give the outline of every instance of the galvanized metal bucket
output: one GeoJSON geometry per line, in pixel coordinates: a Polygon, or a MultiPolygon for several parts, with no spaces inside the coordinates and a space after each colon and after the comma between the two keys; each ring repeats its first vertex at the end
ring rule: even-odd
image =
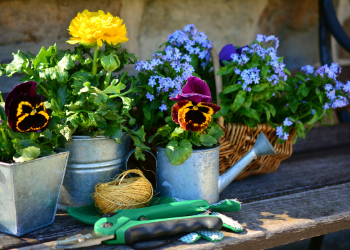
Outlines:
{"type": "Polygon", "coordinates": [[[207,200],[210,204],[219,201],[219,188],[218,184],[219,174],[219,151],[220,145],[216,147],[207,149],[197,149],[193,151],[188,159],[183,164],[177,165],[171,164],[165,153],[165,149],[157,146],[157,191],[161,197],[175,197],[188,200],[201,199],[207,200]]]}
{"type": "Polygon", "coordinates": [[[40,158],[27,162],[11,164],[0,162],[0,231],[9,234],[19,236],[52,224],[54,220],[57,208],[58,201],[67,163],[69,152],[63,152],[53,155],[40,158]]]}
{"type": "Polygon", "coordinates": [[[64,210],[69,206],[75,206],[73,207],[84,206],[94,201],[92,195],[94,192],[94,188],[97,183],[106,181],[122,172],[124,166],[125,156],[129,153],[130,140],[130,136],[123,132],[120,144],[116,143],[113,139],[100,136],[93,138],[89,136],[73,136],[73,140],[65,146],[70,152],[66,173],[63,184],[58,209],[64,210]]]}

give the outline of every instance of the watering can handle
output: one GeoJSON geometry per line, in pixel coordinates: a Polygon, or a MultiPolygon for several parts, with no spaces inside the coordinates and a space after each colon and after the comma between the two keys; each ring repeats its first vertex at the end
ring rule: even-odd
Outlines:
{"type": "MultiPolygon", "coordinates": [[[[125,162],[124,166],[126,171],[127,169],[128,171],[127,164],[130,157],[135,151],[135,149],[132,149],[128,154],[125,159],[126,159],[125,162]]],[[[157,163],[156,157],[151,151],[147,150],[143,151],[149,153],[154,157],[154,158],[157,163]]]]}

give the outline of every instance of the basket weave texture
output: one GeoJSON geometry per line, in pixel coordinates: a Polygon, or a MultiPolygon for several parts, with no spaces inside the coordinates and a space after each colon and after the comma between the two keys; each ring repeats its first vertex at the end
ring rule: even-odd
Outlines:
{"type": "MultiPolygon", "coordinates": [[[[220,151],[220,159],[219,170],[220,174],[224,173],[247,153],[252,149],[260,132],[263,132],[274,147],[277,153],[276,155],[262,156],[254,160],[237,176],[235,180],[240,180],[252,175],[270,173],[276,171],[282,161],[286,159],[292,155],[292,146],[295,135],[294,129],[291,129],[288,140],[282,144],[278,144],[278,137],[276,134],[276,130],[267,124],[259,124],[254,129],[244,124],[224,123],[223,117],[219,117],[216,122],[223,128],[224,136],[218,140],[221,144],[220,151]]],[[[211,57],[214,69],[217,100],[217,105],[220,105],[220,100],[218,97],[219,93],[223,91],[222,77],[217,75],[220,68],[219,58],[217,53],[213,47],[211,50],[211,57]]]]}
{"type": "Polygon", "coordinates": [[[285,143],[281,144],[278,143],[278,137],[276,134],[276,130],[267,124],[258,124],[258,126],[254,128],[249,127],[243,124],[239,124],[225,123],[223,137],[219,140],[221,144],[219,156],[220,165],[219,170],[221,175],[225,172],[246,154],[252,149],[260,132],[264,133],[275,149],[277,153],[276,155],[271,155],[258,157],[251,162],[240,174],[235,180],[240,180],[252,175],[270,173],[276,171],[281,162],[282,161],[288,158],[292,155],[292,150],[293,140],[295,136],[295,130],[291,131],[288,139],[285,143]]]}

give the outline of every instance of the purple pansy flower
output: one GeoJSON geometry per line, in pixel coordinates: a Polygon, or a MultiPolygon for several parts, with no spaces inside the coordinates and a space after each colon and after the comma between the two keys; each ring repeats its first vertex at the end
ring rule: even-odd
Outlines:
{"type": "Polygon", "coordinates": [[[212,102],[210,90],[207,84],[202,80],[194,76],[192,76],[188,78],[187,82],[183,88],[182,89],[182,94],[178,94],[174,99],[174,97],[170,98],[172,100],[177,102],[182,101],[188,100],[196,103],[205,102],[210,103],[212,102]]]}
{"type": "Polygon", "coordinates": [[[235,47],[233,44],[228,44],[224,46],[219,53],[219,57],[220,63],[222,66],[222,61],[224,60],[228,61],[232,61],[231,55],[234,54],[239,54],[239,56],[242,52],[243,47],[244,48],[248,48],[248,45],[242,47],[237,49],[235,47]]]}

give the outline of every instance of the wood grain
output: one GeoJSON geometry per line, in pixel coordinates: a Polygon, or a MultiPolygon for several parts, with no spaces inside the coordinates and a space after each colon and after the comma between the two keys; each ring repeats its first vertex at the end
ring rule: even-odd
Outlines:
{"type": "MultiPolygon", "coordinates": [[[[244,232],[237,234],[228,231],[224,231],[225,237],[223,241],[216,243],[210,243],[204,240],[200,240],[197,244],[187,245],[178,242],[168,245],[166,249],[211,249],[215,248],[226,249],[264,249],[320,235],[326,234],[345,229],[350,228],[350,212],[349,207],[350,203],[349,199],[350,195],[350,183],[333,186],[269,199],[243,204],[240,212],[226,214],[240,222],[244,227],[244,232]]],[[[126,246],[99,246],[91,249],[131,249],[126,246]]],[[[41,244],[39,249],[52,249],[53,242],[41,244]]],[[[145,247],[151,243],[140,243],[139,246],[145,247]]],[[[33,248],[18,248],[22,250],[33,248]]]]}

